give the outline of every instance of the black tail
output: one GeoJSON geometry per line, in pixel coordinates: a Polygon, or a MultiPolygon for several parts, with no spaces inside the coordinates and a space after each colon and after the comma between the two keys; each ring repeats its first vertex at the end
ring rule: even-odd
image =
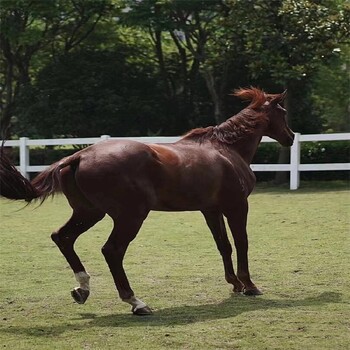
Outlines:
{"type": "Polygon", "coordinates": [[[36,177],[31,182],[22,175],[10,161],[4,153],[3,147],[0,151],[0,196],[10,199],[17,200],[25,200],[29,202],[35,199],[39,198],[43,201],[49,196],[60,191],[60,185],[59,174],[61,169],[66,166],[76,164],[79,162],[79,156],[73,155],[53,164],[46,170],[41,173],[36,177]]]}

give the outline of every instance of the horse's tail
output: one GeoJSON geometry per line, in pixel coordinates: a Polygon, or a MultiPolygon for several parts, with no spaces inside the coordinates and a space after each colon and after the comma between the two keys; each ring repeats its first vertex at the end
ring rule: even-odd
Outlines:
{"type": "Polygon", "coordinates": [[[42,203],[47,197],[54,195],[56,193],[61,191],[60,184],[60,170],[67,166],[71,166],[75,167],[79,163],[80,157],[77,153],[71,156],[64,158],[60,161],[53,164],[47,169],[39,174],[31,181],[22,176],[20,172],[15,167],[1,149],[0,154],[0,196],[10,199],[17,200],[26,200],[28,203],[35,199],[41,199],[42,203]]]}

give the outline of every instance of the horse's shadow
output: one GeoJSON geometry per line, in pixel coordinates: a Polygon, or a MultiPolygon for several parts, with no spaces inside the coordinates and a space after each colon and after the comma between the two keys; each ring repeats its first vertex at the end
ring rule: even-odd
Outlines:
{"type": "Polygon", "coordinates": [[[184,306],[177,306],[156,310],[153,315],[141,317],[132,315],[131,313],[119,314],[100,315],[92,313],[80,313],[78,318],[75,316],[68,321],[59,325],[24,327],[22,328],[16,327],[0,330],[3,332],[29,335],[34,336],[49,336],[61,334],[67,331],[75,331],[84,330],[88,327],[114,327],[118,328],[127,327],[173,326],[176,325],[183,325],[211,320],[230,318],[235,317],[243,313],[260,310],[283,309],[291,309],[301,307],[309,307],[341,302],[341,294],[336,292],[325,292],[317,296],[300,299],[286,299],[276,300],[266,299],[262,297],[247,297],[240,295],[233,295],[217,304],[211,304],[184,306]]]}
{"type": "Polygon", "coordinates": [[[156,310],[153,315],[142,317],[129,314],[113,314],[101,316],[89,313],[81,313],[79,318],[75,318],[76,320],[83,319],[89,319],[88,326],[95,327],[114,327],[151,326],[160,326],[183,325],[211,320],[220,319],[231,318],[250,311],[277,309],[286,309],[300,307],[307,307],[331,303],[337,303],[341,302],[341,294],[333,292],[326,292],[315,297],[311,297],[303,299],[291,299],[273,300],[256,297],[249,297],[234,294],[220,303],[216,304],[211,304],[183,306],[177,306],[156,310]]]}

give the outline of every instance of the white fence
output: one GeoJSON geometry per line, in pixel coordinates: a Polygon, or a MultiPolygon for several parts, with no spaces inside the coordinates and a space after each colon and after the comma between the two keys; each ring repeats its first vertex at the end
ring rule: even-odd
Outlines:
{"type": "MultiPolygon", "coordinates": [[[[340,141],[345,140],[350,141],[350,133],[318,134],[302,135],[296,132],[294,144],[290,149],[290,164],[251,164],[252,171],[285,171],[290,172],[290,190],[296,190],[299,186],[300,171],[319,171],[350,170],[350,163],[333,163],[311,164],[300,164],[300,157],[301,142],[312,141],[312,142],[323,141],[340,141]]],[[[30,172],[40,172],[48,167],[44,165],[34,166],[30,164],[30,147],[35,146],[79,145],[90,145],[109,138],[114,139],[124,139],[112,137],[108,135],[103,135],[98,138],[77,138],[55,139],[31,139],[23,137],[18,140],[10,140],[5,142],[5,147],[20,147],[19,157],[20,161],[18,168],[22,174],[27,177],[30,172]]],[[[129,139],[147,143],[170,143],[179,140],[179,137],[130,137],[129,139]]],[[[263,137],[262,142],[277,142],[267,137],[263,137]]]]}

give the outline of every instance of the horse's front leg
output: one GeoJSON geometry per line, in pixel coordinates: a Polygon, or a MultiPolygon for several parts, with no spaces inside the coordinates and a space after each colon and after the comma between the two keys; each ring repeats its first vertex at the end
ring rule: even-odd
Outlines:
{"type": "Polygon", "coordinates": [[[132,306],[132,312],[136,315],[147,315],[152,314],[151,309],[141,300],[135,297],[133,290],[131,288],[123,266],[123,259],[130,243],[136,236],[146,216],[140,216],[131,212],[132,215],[126,214],[117,215],[119,217],[114,219],[114,227],[112,232],[106,243],[102,248],[102,252],[108,265],[114,280],[118,292],[121,299],[132,306]]]}
{"type": "Polygon", "coordinates": [[[235,274],[232,262],[232,247],[227,236],[227,233],[223,216],[220,212],[216,211],[202,211],[203,215],[216,243],[218,249],[221,255],[222,256],[225,274],[225,278],[227,282],[233,285],[234,292],[242,292],[244,287],[235,274]]]}
{"type": "Polygon", "coordinates": [[[233,236],[236,249],[237,257],[237,276],[240,281],[244,283],[244,295],[261,295],[262,293],[255,285],[252,281],[250,277],[248,262],[248,240],[246,227],[247,223],[248,207],[248,203],[246,199],[241,201],[241,202],[233,208],[232,208],[227,212],[225,212],[228,222],[230,228],[233,236]]]}

